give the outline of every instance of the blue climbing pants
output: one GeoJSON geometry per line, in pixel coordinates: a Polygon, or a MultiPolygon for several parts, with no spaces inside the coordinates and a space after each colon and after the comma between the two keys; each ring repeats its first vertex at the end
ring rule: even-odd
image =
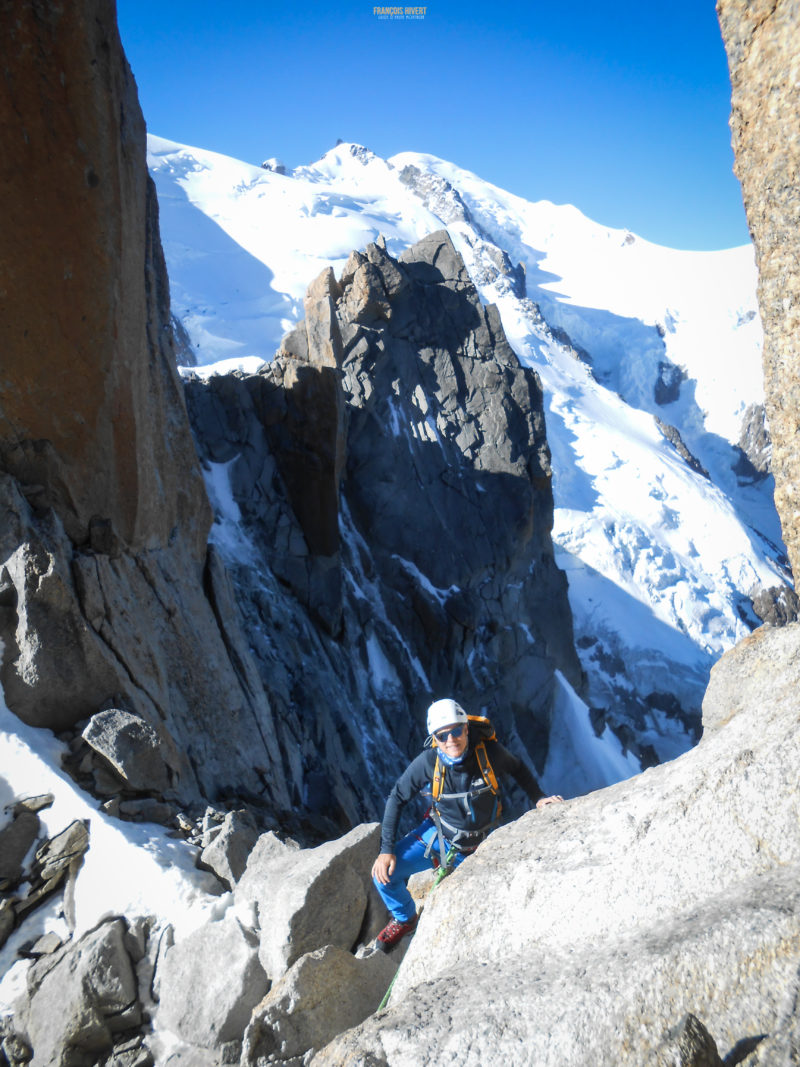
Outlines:
{"type": "MultiPolygon", "coordinates": [[[[439,855],[436,828],[431,818],[426,818],[422,824],[399,841],[395,848],[396,864],[395,869],[388,883],[384,885],[374,879],[374,884],[392,916],[400,922],[406,922],[416,914],[415,904],[406,884],[412,874],[431,869],[433,865],[431,857],[439,855]],[[425,853],[431,840],[433,844],[430,856],[426,857],[425,853]]],[[[452,866],[460,864],[466,857],[465,853],[457,852],[452,866]]],[[[449,850],[450,844],[445,838],[445,845],[449,850]]]]}

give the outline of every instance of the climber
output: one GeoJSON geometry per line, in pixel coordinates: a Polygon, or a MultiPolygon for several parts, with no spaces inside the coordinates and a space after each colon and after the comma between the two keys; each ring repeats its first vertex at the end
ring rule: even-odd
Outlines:
{"type": "Polygon", "coordinates": [[[537,808],[563,801],[562,796],[545,796],[527,766],[499,743],[489,719],[468,715],[455,700],[448,698],[435,701],[427,711],[428,738],[425,747],[396,782],[387,800],[381,832],[381,851],[372,868],[372,880],[391,914],[390,923],[377,935],[376,946],[386,953],[417,926],[416,907],[406,884],[412,874],[441,865],[458,866],[499,822],[500,802],[496,774],[511,774],[537,808]],[[395,844],[396,833],[402,807],[421,791],[432,798],[429,813],[420,825],[395,844]]]}

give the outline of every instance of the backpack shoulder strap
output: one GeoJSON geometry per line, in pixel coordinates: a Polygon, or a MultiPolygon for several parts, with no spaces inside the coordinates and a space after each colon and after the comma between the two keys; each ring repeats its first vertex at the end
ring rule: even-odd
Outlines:
{"type": "Polygon", "coordinates": [[[445,768],[437,752],[433,774],[432,785],[432,798],[434,802],[438,800],[442,793],[444,785],[445,768]]]}
{"type": "Polygon", "coordinates": [[[499,787],[497,778],[490,763],[485,743],[482,739],[475,747],[474,751],[477,759],[481,774],[485,782],[492,790],[495,794],[499,793],[499,787]]]}

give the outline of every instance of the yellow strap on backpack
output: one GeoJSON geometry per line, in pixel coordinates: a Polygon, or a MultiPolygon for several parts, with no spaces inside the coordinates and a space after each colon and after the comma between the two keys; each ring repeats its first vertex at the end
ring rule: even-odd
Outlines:
{"type": "Polygon", "coordinates": [[[475,754],[477,758],[481,774],[485,782],[492,790],[495,794],[499,794],[499,787],[497,779],[489,760],[484,741],[481,741],[475,748],[475,754]]]}
{"type": "Polygon", "coordinates": [[[442,793],[444,784],[445,768],[437,753],[432,783],[432,797],[434,801],[438,800],[442,793]]]}

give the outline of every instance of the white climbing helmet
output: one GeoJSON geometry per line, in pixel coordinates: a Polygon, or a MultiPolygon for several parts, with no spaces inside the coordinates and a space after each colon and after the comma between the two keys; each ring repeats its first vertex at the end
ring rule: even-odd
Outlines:
{"type": "Polygon", "coordinates": [[[464,709],[454,700],[450,698],[436,700],[427,710],[427,729],[429,734],[433,734],[445,726],[457,723],[468,723],[468,716],[464,709]]]}

